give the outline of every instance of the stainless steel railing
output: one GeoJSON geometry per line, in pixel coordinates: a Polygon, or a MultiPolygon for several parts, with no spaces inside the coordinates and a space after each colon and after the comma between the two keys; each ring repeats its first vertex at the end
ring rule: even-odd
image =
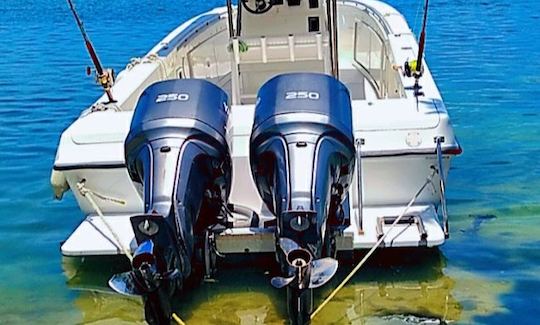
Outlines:
{"type": "Polygon", "coordinates": [[[449,236],[449,231],[448,214],[446,200],[446,179],[443,167],[442,143],[445,139],[442,137],[437,137],[435,140],[436,144],[437,164],[437,173],[439,177],[440,195],[440,203],[443,220],[442,219],[443,225],[443,230],[446,238],[450,237],[449,236]]]}
{"type": "Polygon", "coordinates": [[[361,155],[361,151],[362,139],[356,139],[355,143],[356,149],[356,166],[357,178],[356,176],[357,184],[357,204],[358,204],[356,225],[359,234],[364,234],[363,225],[363,185],[362,174],[361,155]]]}

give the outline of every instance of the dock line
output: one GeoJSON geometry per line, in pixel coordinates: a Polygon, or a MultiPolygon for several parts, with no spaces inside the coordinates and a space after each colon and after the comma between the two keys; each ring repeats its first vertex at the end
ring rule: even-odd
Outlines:
{"type": "Polygon", "coordinates": [[[126,201],[106,197],[95,192],[85,187],[85,179],[77,183],[77,187],[81,195],[86,198],[109,231],[113,236],[118,246],[127,257],[131,263],[133,261],[133,257],[131,253],[129,248],[124,246],[119,236],[105,218],[100,207],[98,206],[93,197],[93,196],[119,204],[123,204],[119,202],[124,202],[126,201]]]}
{"type": "Polygon", "coordinates": [[[175,313],[173,313],[172,316],[173,320],[179,325],[186,325],[186,323],[175,313]]]}
{"type": "Polygon", "coordinates": [[[394,228],[405,215],[420,195],[425,189],[428,184],[432,183],[432,179],[437,173],[434,167],[434,171],[426,180],[426,181],[418,191],[413,197],[404,210],[395,220],[388,231],[386,231],[382,237],[378,240],[370,250],[364,257],[347,276],[331,293],[319,306],[311,315],[310,318],[312,321],[317,315],[335,296],[360,269],[367,261],[375,251],[384,241],[393,228],[394,228]]]}

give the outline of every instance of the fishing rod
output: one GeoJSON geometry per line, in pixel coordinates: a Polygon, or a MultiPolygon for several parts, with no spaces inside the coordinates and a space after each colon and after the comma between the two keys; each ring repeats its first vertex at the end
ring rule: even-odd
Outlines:
{"type": "Polygon", "coordinates": [[[425,48],[426,31],[427,21],[428,12],[429,0],[426,0],[425,4],[423,20],[422,28],[419,41],[419,48],[417,61],[416,68],[416,72],[419,77],[422,75],[422,68],[423,56],[425,48]]]}
{"type": "Polygon", "coordinates": [[[429,0],[426,0],[425,3],[423,17],[422,28],[418,44],[419,47],[418,52],[418,56],[416,60],[409,62],[410,61],[405,62],[404,69],[405,75],[408,77],[415,77],[414,93],[416,97],[424,95],[420,90],[422,88],[419,84],[419,80],[422,76],[423,72],[423,66],[422,66],[425,49],[426,31],[428,14],[429,4],[429,0]]]}
{"type": "MultiPolygon", "coordinates": [[[[73,4],[72,0],[67,0],[71,11],[72,12],[85,43],[88,52],[95,68],[96,74],[96,79],[98,83],[103,89],[108,98],[108,103],[112,103],[116,102],[113,97],[112,93],[111,88],[114,83],[114,75],[113,71],[108,69],[104,69],[90,40],[88,36],[81,20],[73,4]]],[[[86,73],[90,74],[91,71],[89,67],[86,73]]]]}

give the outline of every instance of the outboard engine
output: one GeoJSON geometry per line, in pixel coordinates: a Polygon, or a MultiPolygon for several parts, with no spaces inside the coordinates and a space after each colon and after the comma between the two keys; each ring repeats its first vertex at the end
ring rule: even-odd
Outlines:
{"type": "Polygon", "coordinates": [[[283,274],[272,279],[272,285],[279,288],[286,287],[290,320],[294,324],[309,324],[312,307],[312,289],[323,285],[335,274],[338,264],[335,258],[335,229],[348,221],[343,207],[347,202],[348,187],[352,180],[355,158],[350,97],[347,89],[341,82],[327,75],[310,73],[295,73],[277,76],[263,85],[259,91],[250,146],[251,169],[259,192],[266,205],[277,216],[276,250],[283,274]]]}
{"type": "Polygon", "coordinates": [[[203,80],[189,79],[158,82],[148,87],[142,94],[135,109],[129,133],[125,142],[125,157],[129,174],[133,182],[140,185],[143,193],[145,214],[132,217],[131,222],[138,245],[132,264],[132,271],[113,276],[109,283],[114,290],[127,295],[142,295],[145,305],[146,320],[151,324],[169,324],[172,316],[170,297],[181,288],[192,272],[194,257],[204,241],[206,228],[217,223],[220,212],[229,195],[231,180],[231,161],[225,135],[228,116],[227,94],[214,84],[203,80]]]}

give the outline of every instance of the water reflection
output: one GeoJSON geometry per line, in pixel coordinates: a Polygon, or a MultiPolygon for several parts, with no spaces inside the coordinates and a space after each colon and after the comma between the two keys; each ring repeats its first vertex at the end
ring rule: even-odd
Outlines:
{"type": "Polygon", "coordinates": [[[129,263],[125,257],[101,257],[79,258],[69,258],[63,257],[63,266],[64,274],[67,279],[67,284],[70,289],[78,291],[78,295],[74,301],[74,306],[81,311],[83,324],[145,324],[142,309],[142,300],[135,298],[122,296],[114,293],[108,288],[107,283],[111,275],[129,269],[129,263]]]}
{"type": "MultiPolygon", "coordinates": [[[[456,299],[451,295],[455,285],[455,280],[444,274],[443,270],[447,261],[438,249],[401,249],[379,252],[371,262],[355,276],[351,282],[345,287],[327,307],[315,323],[326,324],[404,323],[442,323],[460,319],[461,307],[456,299]]],[[[342,268],[339,278],[343,278],[351,266],[342,268]]],[[[326,288],[320,296],[330,294],[331,288],[326,288]]],[[[335,280],[333,286],[338,285],[335,280]]]]}
{"type": "MultiPolygon", "coordinates": [[[[452,294],[455,284],[455,280],[444,274],[445,259],[441,252],[435,249],[415,250],[399,250],[379,252],[353,279],[322,312],[313,323],[318,324],[422,323],[441,323],[460,319],[461,307],[452,294]]],[[[221,265],[220,271],[215,281],[196,284],[177,299],[175,309],[188,324],[284,324],[286,315],[284,292],[272,288],[269,284],[270,277],[276,272],[272,256],[261,255],[244,258],[233,257],[221,265]]],[[[128,269],[128,265],[124,259],[112,258],[64,259],[64,268],[69,287],[81,291],[74,303],[82,313],[84,323],[143,323],[142,305],[139,299],[127,298],[111,293],[106,284],[111,274],[128,269]]],[[[318,291],[315,297],[319,303],[353,267],[353,261],[357,261],[361,254],[353,257],[346,253],[342,258],[340,271],[331,284],[318,291]]]]}

